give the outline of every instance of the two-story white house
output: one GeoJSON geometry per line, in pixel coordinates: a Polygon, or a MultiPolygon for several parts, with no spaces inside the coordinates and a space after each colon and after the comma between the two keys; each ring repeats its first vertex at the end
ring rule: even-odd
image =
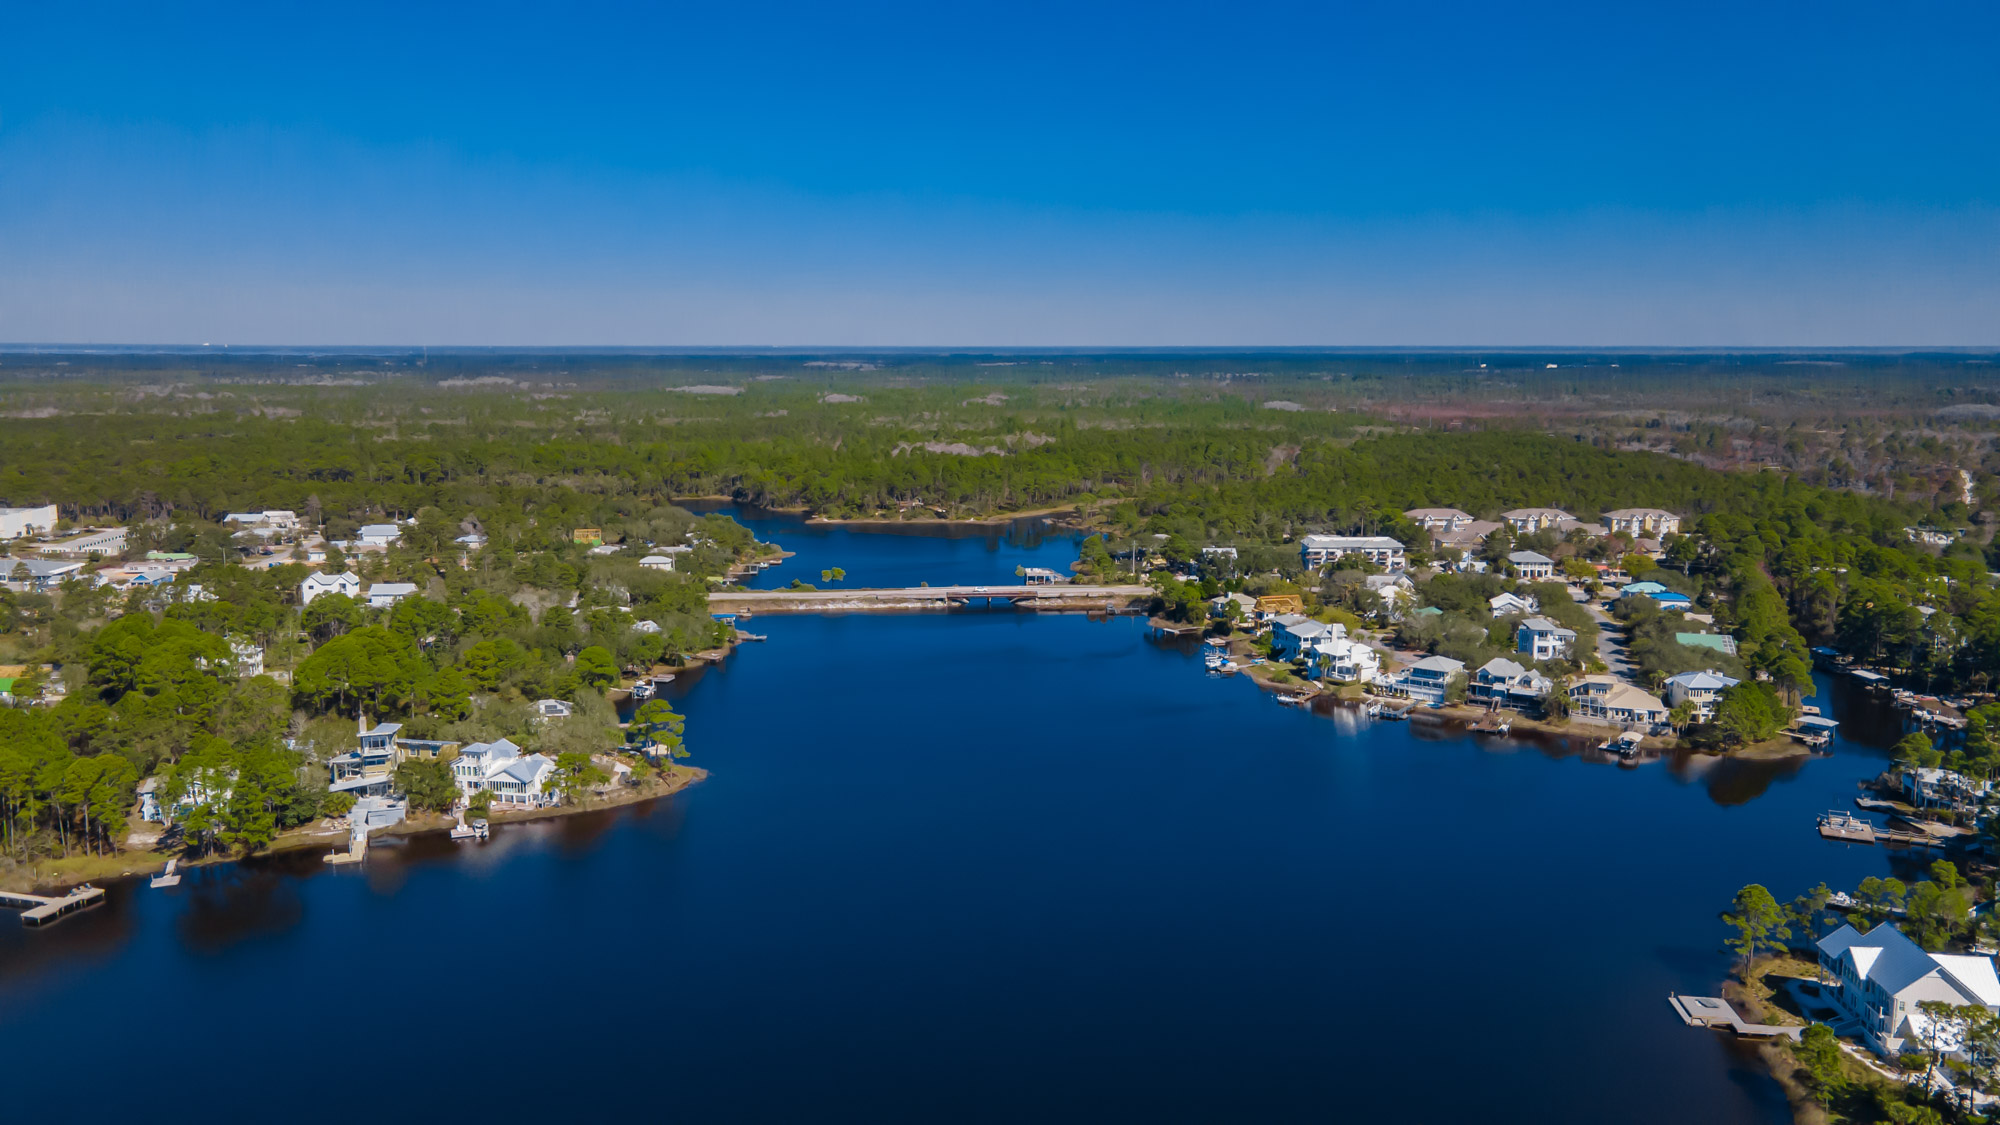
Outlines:
{"type": "Polygon", "coordinates": [[[1516,629],[1517,653],[1529,655],[1536,662],[1571,658],[1578,633],[1544,617],[1531,617],[1521,622],[1516,629]]]}
{"type": "Polygon", "coordinates": [[[351,598],[359,597],[362,586],[360,578],[352,573],[344,571],[330,575],[321,573],[308,574],[299,587],[301,605],[308,605],[316,598],[324,594],[338,594],[351,598]]]}
{"type": "Polygon", "coordinates": [[[1340,684],[1367,684],[1375,682],[1381,675],[1380,654],[1367,644],[1341,636],[1320,639],[1313,648],[1313,670],[1318,678],[1340,684]]]}
{"type": "Polygon", "coordinates": [[[1895,925],[1884,922],[1865,934],[1846,924],[1816,943],[1821,968],[1837,983],[1831,991],[1836,1007],[1858,1026],[1863,1041],[1885,1059],[1901,1055],[1907,1043],[1923,1041],[1930,1019],[1919,1009],[1922,1001],[1935,1001],[2000,1011],[2000,982],[1991,957],[1929,953],[1901,933],[1895,925]]]}
{"type": "Polygon", "coordinates": [[[1462,678],[1465,666],[1461,661],[1441,656],[1432,655],[1423,658],[1384,681],[1390,690],[1421,702],[1432,703],[1443,703],[1452,684],[1462,678]]]}
{"type": "Polygon", "coordinates": [[[467,801],[480,791],[493,792],[495,804],[526,808],[539,808],[556,803],[557,797],[549,787],[555,768],[554,761],[543,754],[522,754],[520,748],[506,738],[489,743],[481,742],[464,745],[451,763],[453,778],[467,801]]]}
{"type": "Polygon", "coordinates": [[[1525,550],[1511,552],[1508,556],[1508,560],[1520,578],[1527,580],[1540,580],[1552,578],[1555,566],[1554,560],[1537,552],[1525,550]]]}
{"type": "Polygon", "coordinates": [[[1361,556],[1374,565],[1388,571],[1400,571],[1406,568],[1405,546],[1390,536],[1306,535],[1300,541],[1302,562],[1309,569],[1317,570],[1350,554],[1361,556]]]}
{"type": "Polygon", "coordinates": [[[1713,719],[1724,692],[1729,688],[1737,686],[1740,681],[1712,670],[1682,672],[1666,679],[1664,685],[1669,705],[1675,707],[1685,702],[1692,703],[1695,721],[1705,723],[1713,719]]]}

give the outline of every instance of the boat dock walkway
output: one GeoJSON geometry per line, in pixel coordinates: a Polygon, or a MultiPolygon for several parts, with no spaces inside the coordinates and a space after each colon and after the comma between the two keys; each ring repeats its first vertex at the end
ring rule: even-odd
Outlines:
{"type": "Polygon", "coordinates": [[[709,595],[710,609],[719,613],[750,608],[762,612],[806,612],[917,609],[948,609],[978,601],[1005,602],[1028,608],[1121,608],[1151,599],[1156,591],[1145,585],[1101,585],[1057,584],[1049,585],[954,585],[885,589],[715,591],[709,595]]]}
{"type": "Polygon", "coordinates": [[[85,884],[60,897],[52,897],[0,890],[0,905],[25,909],[21,917],[24,925],[40,926],[73,912],[101,903],[105,897],[104,889],[85,884]]]}
{"type": "Polygon", "coordinates": [[[1670,992],[1669,1004],[1687,1026],[1709,1028],[1729,1028],[1742,1037],[1765,1038],[1782,1036],[1796,1040],[1802,1036],[1804,1027],[1749,1023],[1742,1018],[1729,1003],[1721,998],[1684,996],[1670,992]]]}

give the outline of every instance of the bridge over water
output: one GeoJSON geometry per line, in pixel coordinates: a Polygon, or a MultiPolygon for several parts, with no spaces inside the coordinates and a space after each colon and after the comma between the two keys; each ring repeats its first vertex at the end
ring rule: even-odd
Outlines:
{"type": "Polygon", "coordinates": [[[1145,585],[1098,585],[1056,584],[1052,585],[955,585],[884,589],[799,590],[786,589],[714,592],[709,595],[710,611],[802,612],[887,610],[896,609],[945,609],[977,603],[992,604],[1002,602],[1029,608],[1122,609],[1146,602],[1155,592],[1145,585]]]}

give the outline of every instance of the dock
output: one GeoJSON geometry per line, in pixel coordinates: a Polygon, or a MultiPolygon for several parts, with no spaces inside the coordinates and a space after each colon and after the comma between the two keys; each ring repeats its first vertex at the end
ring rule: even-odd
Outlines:
{"type": "Polygon", "coordinates": [[[356,825],[350,831],[350,846],[347,852],[333,851],[322,857],[324,863],[340,865],[361,863],[365,861],[368,849],[368,829],[363,825],[356,825]]]}
{"type": "Polygon", "coordinates": [[[1825,839],[1874,845],[1877,837],[1876,830],[1871,822],[1844,813],[1830,812],[1819,817],[1818,833],[1825,839]]]}
{"type": "Polygon", "coordinates": [[[1726,1000],[1720,998],[1684,996],[1670,993],[1669,1004],[1687,1026],[1718,1029],[1728,1028],[1741,1037],[1758,1038],[1784,1037],[1797,1040],[1803,1035],[1804,1027],[1750,1023],[1745,1021],[1726,1000]]]}
{"type": "Polygon", "coordinates": [[[76,911],[100,904],[105,899],[105,890],[85,884],[60,897],[43,896],[16,892],[0,891],[0,905],[25,909],[21,916],[23,924],[29,926],[41,926],[76,911]]]}

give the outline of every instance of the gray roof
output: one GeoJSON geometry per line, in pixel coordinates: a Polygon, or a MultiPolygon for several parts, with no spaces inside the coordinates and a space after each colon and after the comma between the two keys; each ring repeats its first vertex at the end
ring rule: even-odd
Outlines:
{"type": "Polygon", "coordinates": [[[1554,560],[1537,552],[1524,550],[1510,553],[1508,557],[1511,562],[1518,564],[1547,564],[1552,565],[1554,560]]]}
{"type": "Polygon", "coordinates": [[[1680,685],[1691,690],[1720,690],[1738,685],[1740,681],[1712,671],[1691,671],[1681,673],[1667,678],[1666,683],[1680,685]]]}
{"type": "Polygon", "coordinates": [[[417,589],[416,585],[412,583],[377,583],[367,588],[369,597],[380,596],[402,596],[415,593],[417,589]]]}
{"type": "Polygon", "coordinates": [[[501,769],[500,773],[524,784],[533,783],[543,767],[552,763],[550,759],[540,754],[535,754],[512,761],[501,769]]]}
{"type": "Polygon", "coordinates": [[[1441,656],[1432,655],[1419,660],[1409,667],[1413,670],[1420,670],[1432,672],[1455,673],[1463,670],[1464,666],[1463,662],[1441,656]]]}
{"type": "Polygon", "coordinates": [[[79,571],[84,566],[83,562],[56,559],[0,557],[0,578],[11,578],[14,568],[18,565],[25,565],[32,578],[41,579],[79,571]]]}
{"type": "Polygon", "coordinates": [[[1533,632],[1542,633],[1550,633],[1560,637],[1576,638],[1577,634],[1574,630],[1569,629],[1544,617],[1533,617],[1523,620],[1520,624],[1520,628],[1533,632]]]}
{"type": "Polygon", "coordinates": [[[1527,669],[1515,662],[1503,657],[1496,657],[1483,664],[1479,671],[1489,677],[1512,680],[1527,674],[1527,669]]]}

